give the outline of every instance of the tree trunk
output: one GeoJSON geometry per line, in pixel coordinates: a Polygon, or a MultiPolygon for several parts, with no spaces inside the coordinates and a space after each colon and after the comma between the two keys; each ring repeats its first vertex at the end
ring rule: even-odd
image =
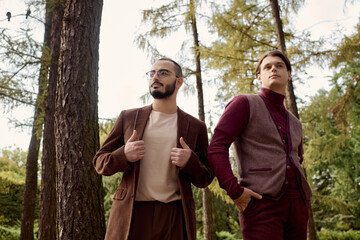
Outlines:
{"type": "Polygon", "coordinates": [[[37,188],[37,182],[38,160],[39,150],[42,134],[45,100],[46,89],[48,77],[48,63],[46,62],[47,52],[46,52],[49,47],[50,31],[50,20],[48,11],[46,11],[45,22],[44,43],[42,53],[38,83],[38,92],[36,101],[33,120],[32,132],[26,163],[26,178],[23,203],[21,226],[20,240],[30,240],[34,239],[34,221],[36,200],[37,188]]]}
{"type": "MultiPolygon", "coordinates": [[[[277,44],[278,50],[279,50],[284,53],[286,52],[286,48],[284,35],[282,23],[280,16],[278,0],[270,0],[271,10],[272,8],[272,14],[274,19],[276,35],[277,35],[277,44]]],[[[299,118],[298,111],[296,103],[296,98],[294,93],[292,80],[291,78],[287,85],[285,103],[288,110],[292,113],[298,118],[299,118]]]]}
{"type": "Polygon", "coordinates": [[[310,240],[315,240],[319,239],[317,237],[316,228],[314,220],[313,215],[312,207],[310,205],[310,212],[308,224],[308,232],[307,239],[310,240]]]}
{"type": "Polygon", "coordinates": [[[103,0],[67,0],[65,7],[61,37],[59,64],[59,81],[57,85],[55,124],[57,183],[57,239],[103,239],[105,234],[105,225],[103,199],[103,190],[100,176],[96,173],[92,163],[92,159],[99,147],[98,104],[98,72],[99,50],[99,35],[103,0]]]}
{"type": "MultiPolygon", "coordinates": [[[[270,3],[275,24],[275,29],[277,36],[277,40],[278,50],[279,50],[284,53],[286,52],[286,48],[284,35],[281,18],[280,17],[280,10],[278,2],[278,0],[270,0],[270,3]]],[[[298,110],[296,102],[296,100],[293,88],[292,80],[291,79],[288,83],[286,91],[286,97],[285,101],[287,109],[298,118],[299,118],[298,110]]],[[[311,205],[310,206],[310,214],[308,224],[308,240],[317,240],[317,238],[311,205]]],[[[306,172],[306,169],[303,170],[306,172]]]]}
{"type": "MultiPolygon", "coordinates": [[[[205,113],[204,106],[202,81],[201,72],[201,66],[198,35],[196,20],[195,12],[195,8],[193,0],[190,0],[189,4],[190,10],[192,17],[191,25],[193,34],[194,44],[194,50],[196,69],[196,84],[198,99],[198,111],[199,119],[205,122],[205,113]]],[[[208,188],[204,188],[202,192],[203,196],[202,195],[203,205],[203,220],[204,236],[204,240],[211,240],[215,239],[215,232],[213,226],[212,210],[211,199],[211,192],[208,188]]]]}
{"type": "MultiPolygon", "coordinates": [[[[38,236],[39,240],[52,240],[56,239],[56,159],[55,142],[54,123],[55,105],[56,85],[58,78],[58,64],[60,48],[60,35],[61,31],[63,14],[64,12],[63,7],[60,3],[60,0],[55,0],[53,4],[55,5],[52,12],[51,33],[50,45],[51,55],[51,61],[50,65],[48,86],[47,93],[47,105],[45,110],[44,123],[43,145],[42,162],[41,185],[40,192],[39,215],[39,227],[38,236]]],[[[46,5],[50,5],[48,0],[46,5]]]]}
{"type": "Polygon", "coordinates": [[[204,188],[203,191],[202,199],[203,203],[203,218],[204,236],[204,240],[215,240],[216,238],[215,230],[213,226],[212,209],[212,201],[211,190],[210,192],[209,188],[204,188]]]}

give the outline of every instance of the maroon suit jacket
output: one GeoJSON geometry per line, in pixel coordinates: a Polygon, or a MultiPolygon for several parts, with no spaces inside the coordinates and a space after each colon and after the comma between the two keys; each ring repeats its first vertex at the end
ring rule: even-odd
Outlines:
{"type": "MultiPolygon", "coordinates": [[[[126,158],[124,152],[124,145],[132,134],[134,129],[137,130],[137,140],[142,139],[144,131],[152,109],[151,105],[141,108],[122,111],[108,137],[101,148],[96,154],[93,160],[94,167],[99,174],[106,175],[112,175],[118,172],[123,172],[122,180],[115,193],[114,200],[110,213],[108,225],[105,239],[112,240],[123,240],[128,238],[133,211],[135,196],[139,173],[140,166],[139,161],[133,163],[129,163],[126,158]]],[[[178,168],[180,191],[186,226],[187,236],[189,240],[196,239],[196,228],[195,205],[191,188],[191,183],[198,187],[207,187],[215,176],[209,166],[207,155],[208,139],[206,125],[201,121],[184,112],[178,108],[178,114],[177,147],[181,148],[179,140],[181,136],[191,149],[192,153],[188,163],[182,168],[178,168]]]]}

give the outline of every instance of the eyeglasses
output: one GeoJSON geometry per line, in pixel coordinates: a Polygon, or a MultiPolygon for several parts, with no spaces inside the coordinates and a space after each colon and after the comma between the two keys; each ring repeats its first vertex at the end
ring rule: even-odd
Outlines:
{"type": "Polygon", "coordinates": [[[161,79],[166,77],[170,75],[170,73],[173,73],[170,71],[165,69],[161,69],[157,71],[153,70],[150,71],[145,74],[147,75],[149,79],[153,78],[155,75],[156,73],[157,75],[160,79],[161,79]]]}

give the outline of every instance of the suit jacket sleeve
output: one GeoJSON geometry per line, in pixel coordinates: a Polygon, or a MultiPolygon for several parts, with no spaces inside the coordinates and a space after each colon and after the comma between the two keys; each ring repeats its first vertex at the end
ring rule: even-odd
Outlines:
{"type": "Polygon", "coordinates": [[[105,141],[102,146],[96,154],[93,159],[93,164],[95,168],[98,173],[107,176],[112,175],[120,171],[126,171],[131,169],[133,167],[127,161],[127,159],[124,153],[124,145],[125,147],[124,138],[124,119],[125,111],[122,111],[109,135],[105,141]]]}
{"type": "Polygon", "coordinates": [[[193,127],[199,129],[196,134],[189,136],[197,142],[194,143],[196,147],[192,148],[192,152],[190,158],[186,165],[182,168],[179,169],[187,175],[190,180],[196,187],[203,188],[207,187],[210,184],[214,177],[213,171],[211,169],[209,165],[207,154],[208,142],[208,138],[206,126],[202,121],[200,126],[195,126],[193,127]]]}

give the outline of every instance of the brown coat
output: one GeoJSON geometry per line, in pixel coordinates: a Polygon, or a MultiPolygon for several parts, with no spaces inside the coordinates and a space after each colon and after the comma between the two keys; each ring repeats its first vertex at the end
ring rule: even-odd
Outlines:
{"type": "MultiPolygon", "coordinates": [[[[112,240],[124,240],[128,238],[133,211],[136,189],[139,174],[140,162],[128,163],[124,153],[124,145],[132,134],[134,129],[137,130],[137,134],[138,140],[142,139],[144,131],[152,109],[151,105],[141,108],[122,111],[108,137],[93,159],[93,163],[97,172],[103,175],[112,175],[118,172],[123,172],[122,180],[115,193],[114,200],[111,210],[105,239],[112,240]]],[[[178,168],[180,190],[188,239],[191,240],[196,240],[196,230],[195,205],[191,188],[191,182],[197,187],[207,187],[211,182],[214,176],[209,166],[207,155],[208,141],[206,125],[202,122],[188,114],[178,108],[178,124],[177,139],[183,137],[185,141],[192,150],[191,156],[187,164],[182,169],[178,168]]],[[[177,147],[182,148],[178,139],[177,147]]]]}

